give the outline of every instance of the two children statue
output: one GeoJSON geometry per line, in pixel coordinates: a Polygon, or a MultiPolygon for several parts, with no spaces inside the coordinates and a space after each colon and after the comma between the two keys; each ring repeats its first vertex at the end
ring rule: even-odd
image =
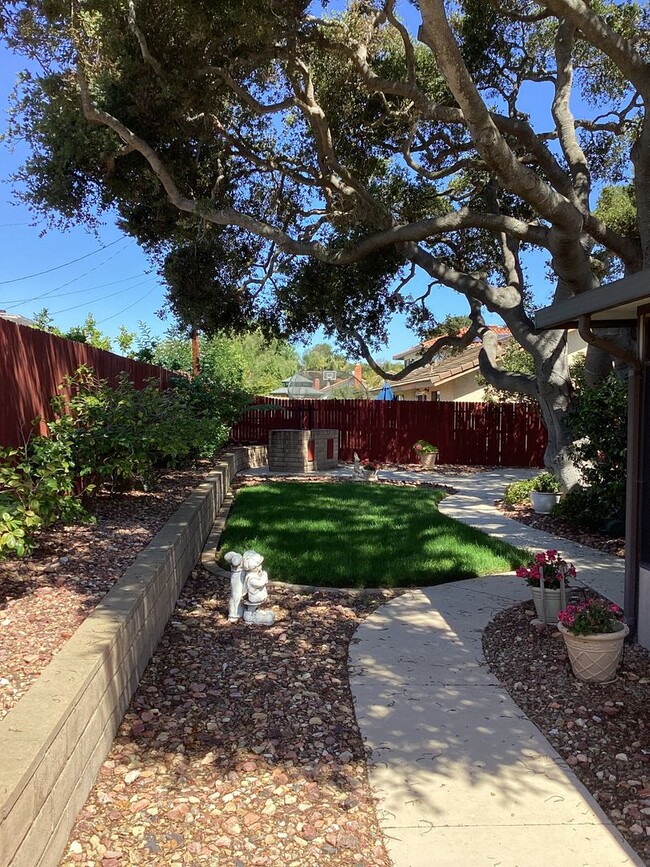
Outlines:
{"type": "Polygon", "coordinates": [[[262,569],[263,557],[252,549],[240,554],[233,551],[226,553],[224,558],[231,566],[231,593],[229,605],[229,620],[234,622],[243,617],[244,622],[261,625],[273,625],[275,618],[274,613],[269,610],[261,610],[260,606],[268,597],[267,585],[268,581],[268,574],[262,569]]]}

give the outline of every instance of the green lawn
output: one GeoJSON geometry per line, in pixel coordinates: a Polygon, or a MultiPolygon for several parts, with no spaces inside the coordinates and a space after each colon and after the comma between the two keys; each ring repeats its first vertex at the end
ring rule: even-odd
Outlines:
{"type": "Polygon", "coordinates": [[[238,490],[220,545],[221,551],[254,549],[263,555],[270,579],[293,583],[343,587],[381,587],[426,586],[512,570],[529,561],[529,554],[442,515],[436,507],[445,494],[434,489],[355,483],[310,483],[274,482],[238,490]]]}

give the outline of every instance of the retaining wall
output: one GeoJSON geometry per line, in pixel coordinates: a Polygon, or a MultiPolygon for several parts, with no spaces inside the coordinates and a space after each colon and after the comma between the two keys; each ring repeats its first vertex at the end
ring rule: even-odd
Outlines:
{"type": "Polygon", "coordinates": [[[266,464],[266,447],[257,446],[233,450],[185,501],[46,668],[41,676],[0,723],[0,867],[57,867],[63,854],[72,826],[113,743],[115,733],[146,666],[161,637],[187,576],[195,565],[232,480],[241,469],[266,464]]]}

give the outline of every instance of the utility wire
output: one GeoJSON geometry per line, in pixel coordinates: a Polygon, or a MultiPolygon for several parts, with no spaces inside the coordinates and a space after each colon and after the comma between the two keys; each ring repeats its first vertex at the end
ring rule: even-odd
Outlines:
{"type": "Polygon", "coordinates": [[[125,312],[138,304],[154,291],[155,289],[160,288],[157,283],[147,292],[136,301],[132,304],[122,309],[122,310],[115,314],[98,321],[97,324],[102,324],[121,315],[125,312]]]}
{"type": "Polygon", "coordinates": [[[68,308],[52,312],[51,315],[54,316],[67,312],[94,305],[133,289],[146,283],[153,278],[149,277],[133,285],[96,299],[86,301],[68,308]]]}
{"type": "MultiPolygon", "coordinates": [[[[94,267],[72,279],[67,281],[52,289],[31,298],[1,302],[0,303],[4,305],[5,309],[12,309],[16,307],[21,306],[26,303],[47,297],[56,293],[61,289],[73,284],[99,269],[125,249],[126,248],[122,247],[94,267]]],[[[87,291],[84,289],[78,291],[87,291]]],[[[60,293],[64,295],[68,293],[60,293]]]]}
{"type": "MultiPolygon", "coordinates": [[[[70,292],[61,293],[56,297],[63,297],[94,291],[94,290],[120,284],[140,277],[147,276],[139,272],[139,273],[131,275],[129,277],[92,286],[74,290],[70,292]]],[[[10,306],[17,306],[42,299],[52,292],[48,292],[40,295],[18,301],[14,300],[4,302],[0,302],[0,304],[5,305],[4,309],[10,306]]],[[[70,283],[57,287],[59,289],[70,283]]]]}
{"type": "Polygon", "coordinates": [[[121,237],[98,249],[82,256],[57,266],[32,274],[20,277],[2,281],[0,281],[0,285],[6,285],[24,281],[36,277],[45,275],[69,266],[85,259],[113,246],[124,239],[121,237]]]}

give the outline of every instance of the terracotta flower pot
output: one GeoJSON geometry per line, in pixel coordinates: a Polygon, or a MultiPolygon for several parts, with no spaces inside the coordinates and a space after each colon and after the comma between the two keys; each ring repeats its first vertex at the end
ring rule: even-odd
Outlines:
{"type": "Polygon", "coordinates": [[[589,682],[608,682],[613,680],[622,655],[624,641],[629,632],[628,626],[622,623],[617,631],[610,633],[605,633],[583,636],[578,636],[571,633],[563,624],[559,623],[558,628],[563,636],[574,674],[578,679],[589,682]]]}

